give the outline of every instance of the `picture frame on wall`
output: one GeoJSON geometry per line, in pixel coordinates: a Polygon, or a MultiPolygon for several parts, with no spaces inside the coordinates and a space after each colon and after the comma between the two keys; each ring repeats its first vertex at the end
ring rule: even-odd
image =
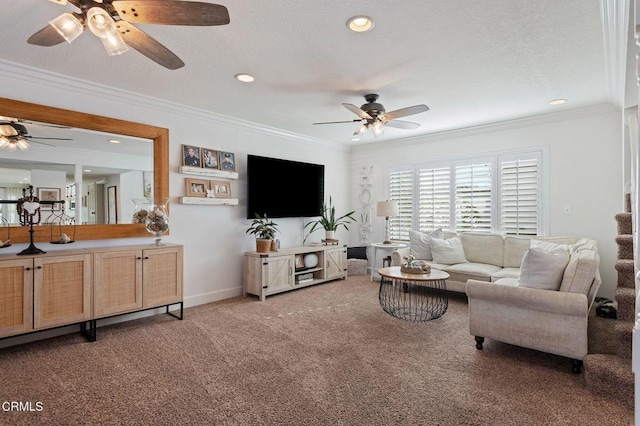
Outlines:
{"type": "Polygon", "coordinates": [[[185,166],[198,167],[202,167],[201,154],[201,148],[195,146],[182,144],[182,165],[185,166]]]}
{"type": "MultiPolygon", "coordinates": [[[[61,192],[60,188],[47,188],[41,187],[37,189],[37,196],[40,201],[60,201],[61,192]]],[[[43,205],[43,210],[60,210],[62,206],[62,203],[55,203],[51,205],[49,204],[43,205]]]]}
{"type": "Polygon", "coordinates": [[[219,152],[216,150],[206,148],[202,148],[202,155],[203,163],[201,167],[211,169],[219,169],[219,152]]]}
{"type": "Polygon", "coordinates": [[[214,180],[210,180],[210,189],[212,190],[214,198],[231,198],[231,190],[230,181],[214,180]]]}
{"type": "Polygon", "coordinates": [[[207,189],[209,189],[209,183],[207,180],[190,178],[185,178],[185,182],[186,194],[187,197],[207,197],[207,189]]]}
{"type": "Polygon", "coordinates": [[[219,166],[220,170],[236,172],[235,156],[234,153],[220,151],[219,160],[219,166]]]}

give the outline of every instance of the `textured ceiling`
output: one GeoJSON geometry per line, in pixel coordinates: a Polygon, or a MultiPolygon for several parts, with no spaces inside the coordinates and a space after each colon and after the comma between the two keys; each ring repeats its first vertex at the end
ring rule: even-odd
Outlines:
{"type": "MultiPolygon", "coordinates": [[[[418,130],[387,129],[381,140],[413,136],[608,102],[603,35],[599,0],[447,0],[402,0],[397,2],[336,0],[309,1],[253,0],[219,1],[229,9],[231,24],[217,27],[189,27],[137,25],[177,54],[187,65],[176,71],[167,70],[133,50],[114,58],[106,55],[98,39],[87,31],[72,43],[47,48],[26,44],[28,37],[63,12],[76,10],[71,4],[61,6],[46,0],[3,1],[0,23],[2,30],[1,59],[130,91],[315,138],[348,143],[356,124],[312,126],[312,122],[349,120],[357,117],[340,105],[344,102],[361,105],[365,93],[378,93],[387,111],[424,103],[432,110],[404,119],[422,124],[418,130]],[[376,26],[369,33],[355,34],[344,25],[349,17],[362,14],[373,17],[376,26]],[[232,76],[239,72],[253,73],[257,80],[251,84],[238,83],[232,76]],[[548,100],[566,97],[568,104],[550,108],[548,100]]],[[[370,133],[361,142],[374,141],[370,133]]]]}

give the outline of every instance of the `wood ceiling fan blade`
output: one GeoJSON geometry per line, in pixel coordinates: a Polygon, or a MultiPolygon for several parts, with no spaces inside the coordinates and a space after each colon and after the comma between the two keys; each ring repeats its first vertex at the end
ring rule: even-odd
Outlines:
{"type": "Polygon", "coordinates": [[[29,44],[41,46],[48,47],[56,45],[65,41],[64,37],[58,33],[58,32],[53,26],[49,25],[43,28],[29,37],[27,41],[29,44]]]}
{"type": "Polygon", "coordinates": [[[183,67],[185,64],[180,58],[159,42],[141,30],[129,23],[121,20],[116,22],[116,27],[121,34],[126,44],[133,48],[145,56],[159,64],[169,69],[174,70],[183,67]]]}
{"type": "Polygon", "coordinates": [[[350,111],[354,113],[364,120],[373,120],[373,116],[372,118],[368,113],[364,111],[360,108],[352,104],[346,103],[342,103],[342,105],[350,111]]]}
{"type": "Polygon", "coordinates": [[[423,104],[419,105],[416,105],[409,107],[404,108],[389,112],[382,115],[379,118],[384,121],[392,120],[403,117],[420,113],[428,111],[429,107],[423,104]]]}
{"type": "Polygon", "coordinates": [[[391,120],[387,122],[386,121],[385,126],[398,128],[405,129],[410,129],[410,130],[419,128],[421,125],[418,123],[411,122],[398,120],[391,120]]]}
{"type": "Polygon", "coordinates": [[[332,124],[348,123],[359,122],[362,120],[358,119],[352,119],[354,120],[340,121],[322,122],[320,122],[312,123],[312,125],[332,124]]]}
{"type": "Polygon", "coordinates": [[[158,0],[128,1],[122,0],[115,0],[111,3],[120,17],[128,22],[139,23],[173,25],[207,26],[224,25],[228,24],[230,20],[228,11],[226,7],[222,5],[192,1],[158,0]]]}
{"type": "Polygon", "coordinates": [[[69,138],[65,138],[47,137],[40,137],[27,135],[26,137],[31,140],[31,139],[46,140],[53,140],[66,141],[70,141],[74,139],[69,138]]]}

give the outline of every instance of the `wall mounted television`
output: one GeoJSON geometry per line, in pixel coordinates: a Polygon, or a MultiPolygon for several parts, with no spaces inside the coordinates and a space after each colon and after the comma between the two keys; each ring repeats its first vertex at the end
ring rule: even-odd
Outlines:
{"type": "Polygon", "coordinates": [[[257,212],[261,216],[265,214],[270,218],[313,217],[318,216],[321,211],[324,199],[324,165],[315,164],[251,155],[247,156],[247,219],[254,219],[257,212]]]}

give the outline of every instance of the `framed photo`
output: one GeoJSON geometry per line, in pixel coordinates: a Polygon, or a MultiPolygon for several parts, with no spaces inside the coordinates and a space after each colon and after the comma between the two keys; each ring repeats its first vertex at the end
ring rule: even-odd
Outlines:
{"type": "Polygon", "coordinates": [[[107,224],[117,224],[117,190],[116,186],[111,186],[107,188],[107,212],[108,210],[107,224]]]}
{"type": "MultiPolygon", "coordinates": [[[[37,196],[39,200],[44,201],[60,201],[61,191],[59,188],[38,188],[37,192],[37,196]]],[[[43,206],[43,209],[48,210],[60,210],[62,205],[61,203],[55,203],[55,204],[43,206]]]]}
{"type": "Polygon", "coordinates": [[[207,197],[207,191],[209,184],[207,180],[187,178],[185,178],[186,194],[187,197],[207,197]]]}
{"type": "Polygon", "coordinates": [[[153,179],[154,181],[153,172],[151,171],[143,171],[143,186],[144,194],[143,192],[144,197],[151,198],[153,197],[153,179]]]}
{"type": "Polygon", "coordinates": [[[213,150],[206,148],[202,148],[202,153],[203,163],[202,167],[212,169],[219,169],[219,153],[217,150],[213,150]]]}
{"type": "Polygon", "coordinates": [[[230,181],[210,180],[210,188],[213,192],[214,198],[231,198],[231,192],[230,181]]]}
{"type": "Polygon", "coordinates": [[[183,166],[202,167],[201,154],[201,149],[198,147],[182,144],[182,154],[183,158],[182,163],[183,166]]]}
{"type": "Polygon", "coordinates": [[[235,158],[234,153],[220,151],[219,156],[220,169],[227,171],[236,171],[235,158]]]}
{"type": "Polygon", "coordinates": [[[304,258],[303,254],[296,254],[295,257],[295,269],[301,269],[305,268],[304,262],[304,258]]]}

